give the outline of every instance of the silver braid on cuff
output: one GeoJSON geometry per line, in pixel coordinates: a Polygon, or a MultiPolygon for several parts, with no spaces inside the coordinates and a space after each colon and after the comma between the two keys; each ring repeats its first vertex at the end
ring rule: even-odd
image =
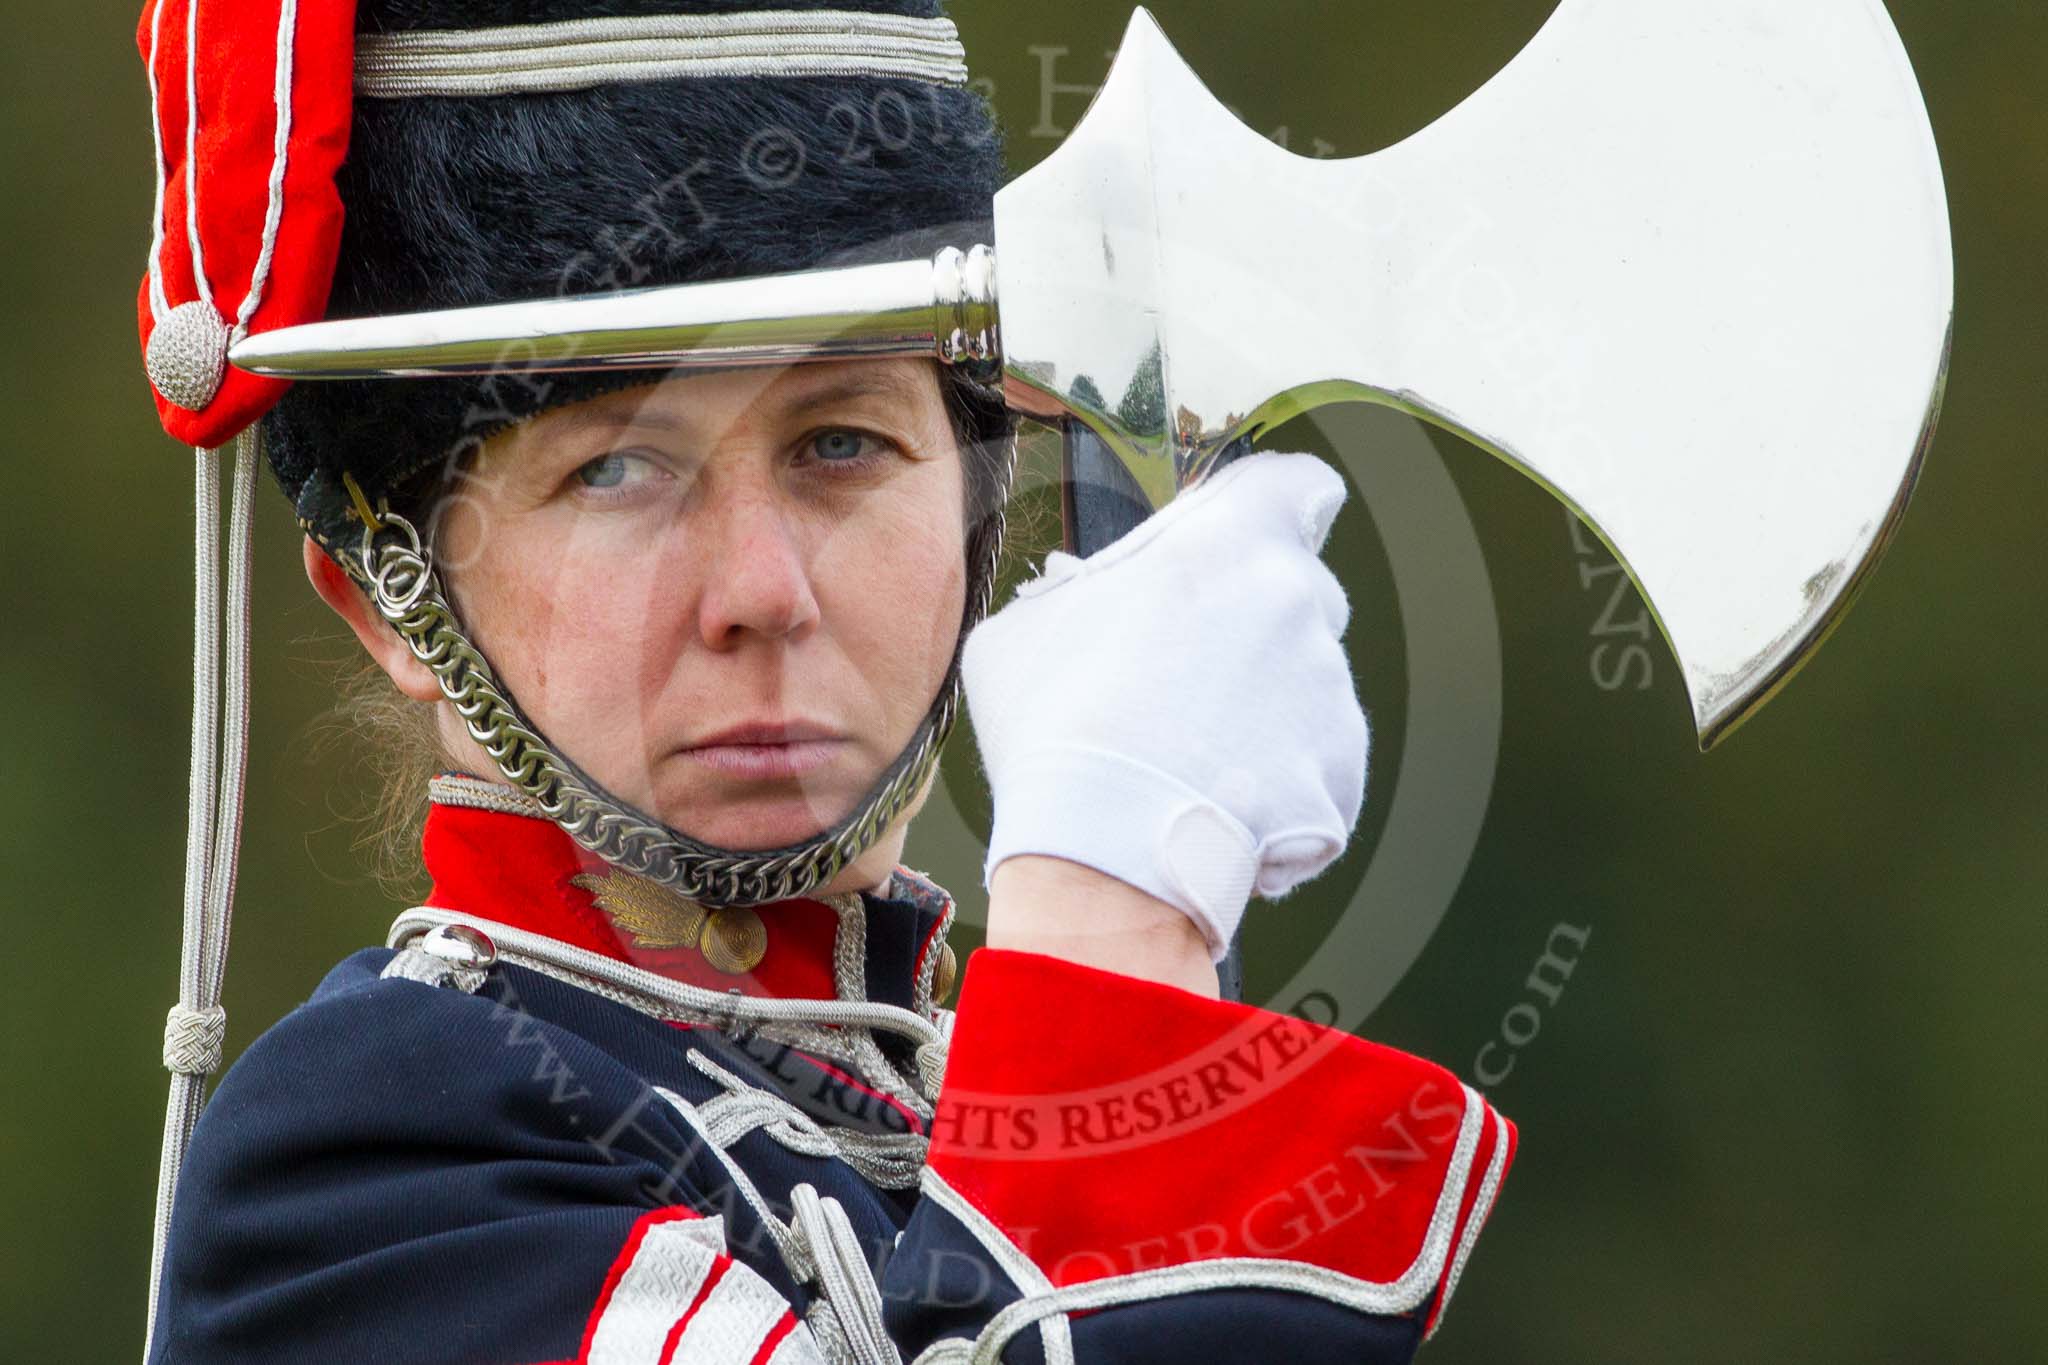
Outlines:
{"type": "MultiPolygon", "coordinates": [[[[956,662],[943,688],[906,750],[849,816],[807,842],[765,852],[736,851],[700,843],[619,801],[562,757],[522,714],[481,652],[467,639],[417,528],[401,514],[382,512],[379,526],[365,526],[359,564],[376,610],[434,675],[468,730],[507,781],[538,803],[544,814],[584,847],[625,872],[666,885],[708,906],[755,905],[812,894],[865,852],[911,803],[935,768],[963,697],[956,662]]],[[[992,597],[1015,455],[1014,440],[1006,451],[979,583],[962,635],[985,616],[992,597]]]]}

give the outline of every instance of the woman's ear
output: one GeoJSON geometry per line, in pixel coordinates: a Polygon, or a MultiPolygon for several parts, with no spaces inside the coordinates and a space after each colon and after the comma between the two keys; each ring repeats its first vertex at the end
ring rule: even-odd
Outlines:
{"type": "Polygon", "coordinates": [[[434,674],[412,654],[410,648],[374,610],[360,587],[309,536],[303,541],[302,554],[307,576],[317,594],[350,628],[363,647],[407,698],[429,702],[442,700],[443,695],[434,674]]]}

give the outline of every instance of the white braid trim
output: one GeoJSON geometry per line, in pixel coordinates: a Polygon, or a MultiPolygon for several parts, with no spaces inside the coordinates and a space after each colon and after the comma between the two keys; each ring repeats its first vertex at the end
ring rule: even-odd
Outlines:
{"type": "Polygon", "coordinates": [[[366,34],[357,40],[355,89],[363,97],[472,96],[563,91],[608,84],[710,76],[896,76],[949,87],[967,84],[965,53],[950,19],[826,11],[759,11],[735,14],[627,16],[469,30],[366,34]]]}
{"type": "MultiPolygon", "coordinates": [[[[1056,1289],[1041,1268],[1003,1231],[928,1164],[921,1173],[920,1190],[968,1231],[1025,1298],[1051,1295],[1056,1289]]],[[[1045,1314],[1037,1320],[1046,1365],[1075,1365],[1070,1316],[1063,1312],[1045,1314]]]]}
{"type": "Polygon", "coordinates": [[[196,138],[199,120],[197,81],[197,23],[200,6],[199,0],[191,0],[187,13],[185,85],[186,89],[186,231],[192,257],[192,268],[198,297],[217,313],[207,274],[199,225],[199,180],[196,138]]]}
{"type": "Polygon", "coordinates": [[[155,160],[155,185],[151,240],[147,262],[152,316],[160,320],[170,307],[162,283],[161,254],[164,237],[164,202],[167,174],[163,143],[157,63],[163,0],[156,0],[151,9],[150,42],[146,66],[151,106],[151,120],[155,160]]]}
{"type": "Polygon", "coordinates": [[[265,292],[270,275],[281,221],[292,115],[292,102],[297,0],[282,0],[278,26],[274,84],[275,126],[272,169],[268,184],[268,201],[259,255],[253,270],[250,286],[238,311],[233,333],[235,341],[244,337],[265,292]]]}
{"type": "Polygon", "coordinates": [[[1494,1144],[1489,1163],[1457,1246],[1440,1302],[1435,1311],[1436,1325],[1431,1327],[1425,1338],[1433,1337],[1463,1274],[1466,1263],[1491,1212],[1504,1176],[1509,1145],[1506,1121],[1498,1112],[1489,1109],[1494,1144]]]}
{"type": "MultiPolygon", "coordinates": [[[[1491,1110],[1470,1086],[1463,1086],[1464,1108],[1458,1136],[1422,1247],[1406,1271],[1390,1282],[1366,1281],[1320,1265],[1275,1258],[1223,1257],[1111,1276],[1028,1293],[993,1315],[972,1342],[954,1337],[923,1352],[914,1365],[995,1365],[1009,1342],[1020,1332],[1054,1316],[1209,1290],[1266,1289],[1310,1295],[1368,1315],[1392,1316],[1414,1311],[1429,1299],[1452,1256],[1454,1231],[1479,1142],[1491,1110]]],[[[947,1209],[988,1245],[980,1226],[986,1218],[967,1219],[956,1206],[947,1209]]],[[[934,1175],[922,1189],[943,1199],[944,1183],[934,1175]]]]}

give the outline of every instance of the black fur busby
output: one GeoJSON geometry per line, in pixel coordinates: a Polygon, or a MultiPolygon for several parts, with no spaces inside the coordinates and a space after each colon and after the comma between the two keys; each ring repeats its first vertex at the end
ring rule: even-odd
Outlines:
{"type": "MultiPolygon", "coordinates": [[[[340,187],[346,218],[328,316],[338,318],[543,298],[914,256],[945,245],[987,240],[993,197],[1002,180],[1001,148],[984,101],[972,90],[905,77],[752,75],[676,78],[550,93],[357,99],[340,187]]],[[[374,500],[409,510],[485,436],[548,407],[659,376],[632,370],[583,375],[503,375],[490,378],[300,382],[265,419],[264,436],[274,472],[308,532],[348,567],[362,527],[341,476],[345,472],[374,500]]],[[[617,16],[736,13],[758,8],[855,10],[928,19],[941,11],[936,0],[517,0],[361,0],[358,32],[459,30],[617,16]]],[[[992,441],[1007,424],[999,403],[976,399],[962,387],[953,394],[956,421],[992,441]]]]}

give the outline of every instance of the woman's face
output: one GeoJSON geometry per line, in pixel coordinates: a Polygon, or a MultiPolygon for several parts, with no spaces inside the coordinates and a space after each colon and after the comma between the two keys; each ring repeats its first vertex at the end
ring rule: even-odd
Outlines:
{"type": "Polygon", "coordinates": [[[911,738],[947,673],[965,604],[964,470],[932,362],[890,359],[697,373],[557,408],[491,439],[444,505],[437,551],[462,620],[524,710],[555,746],[611,791],[694,838],[730,848],[765,849],[805,840],[846,814],[911,738]]]}

